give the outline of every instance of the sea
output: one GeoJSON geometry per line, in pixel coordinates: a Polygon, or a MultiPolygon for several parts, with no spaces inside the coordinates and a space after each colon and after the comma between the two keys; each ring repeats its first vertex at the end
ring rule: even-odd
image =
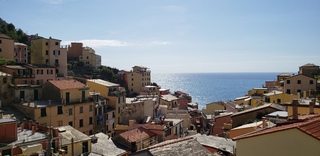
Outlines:
{"type": "Polygon", "coordinates": [[[180,91],[184,92],[188,94],[192,97],[192,102],[195,102],[199,104],[199,109],[205,108],[206,104],[213,102],[220,101],[233,101],[235,98],[244,96],[249,92],[247,91],[256,88],[260,88],[264,86],[266,81],[272,81],[276,80],[279,73],[274,72],[262,73],[257,73],[180,73],[176,74],[172,73],[167,74],[163,73],[152,73],[151,77],[151,81],[156,83],[162,88],[169,89],[172,94],[176,91],[180,91]]]}

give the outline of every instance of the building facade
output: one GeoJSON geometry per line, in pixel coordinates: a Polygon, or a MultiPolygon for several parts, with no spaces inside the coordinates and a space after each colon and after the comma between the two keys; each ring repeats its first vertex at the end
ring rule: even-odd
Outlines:
{"type": "Polygon", "coordinates": [[[14,60],[14,40],[13,40],[9,37],[3,34],[0,34],[0,58],[6,58],[4,59],[14,60]]]}
{"type": "Polygon", "coordinates": [[[310,77],[300,74],[299,75],[295,75],[288,78],[284,80],[283,91],[288,94],[295,94],[295,95],[299,93],[301,96],[303,91],[317,90],[316,89],[317,82],[315,78],[310,77]]]}
{"type": "Polygon", "coordinates": [[[28,60],[28,52],[27,45],[22,43],[14,43],[14,59],[16,63],[21,63],[25,64],[29,63],[28,60]]]}
{"type": "Polygon", "coordinates": [[[56,67],[56,71],[57,77],[65,77],[67,74],[67,48],[60,45],[61,41],[62,40],[54,39],[50,37],[49,39],[44,38],[33,40],[31,43],[31,63],[34,64],[44,64],[54,66],[56,67]]]}
{"type": "Polygon", "coordinates": [[[151,85],[151,71],[146,67],[139,66],[135,66],[132,68],[133,70],[127,73],[127,80],[128,90],[130,94],[134,93],[139,94],[143,87],[150,85],[151,85]]]}

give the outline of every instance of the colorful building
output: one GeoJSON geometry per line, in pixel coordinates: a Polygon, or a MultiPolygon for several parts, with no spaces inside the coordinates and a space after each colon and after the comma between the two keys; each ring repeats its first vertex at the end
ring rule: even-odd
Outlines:
{"type": "Polygon", "coordinates": [[[14,59],[16,63],[21,63],[25,64],[29,63],[28,60],[28,52],[27,45],[22,43],[14,43],[14,59]]]}

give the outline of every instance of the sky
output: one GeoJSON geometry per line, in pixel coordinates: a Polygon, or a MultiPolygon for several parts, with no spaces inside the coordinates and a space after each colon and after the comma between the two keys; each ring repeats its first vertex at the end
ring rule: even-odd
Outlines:
{"type": "Polygon", "coordinates": [[[136,65],[148,67],[154,73],[197,73],[220,72],[297,72],[300,66],[310,62],[320,66],[320,0],[232,0],[145,0],[18,0],[0,0],[0,17],[8,23],[12,23],[17,27],[30,34],[35,34],[47,38],[51,37],[62,40],[62,44],[66,45],[72,42],[81,42],[86,46],[93,48],[102,58],[103,65],[125,70],[130,70],[136,65]]]}

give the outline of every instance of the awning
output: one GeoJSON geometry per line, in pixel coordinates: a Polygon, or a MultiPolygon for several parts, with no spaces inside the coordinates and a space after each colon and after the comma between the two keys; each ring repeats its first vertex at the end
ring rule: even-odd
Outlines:
{"type": "Polygon", "coordinates": [[[23,146],[20,147],[22,151],[22,154],[30,154],[40,151],[40,152],[44,151],[42,149],[42,144],[38,143],[38,144],[27,145],[23,146]]]}

